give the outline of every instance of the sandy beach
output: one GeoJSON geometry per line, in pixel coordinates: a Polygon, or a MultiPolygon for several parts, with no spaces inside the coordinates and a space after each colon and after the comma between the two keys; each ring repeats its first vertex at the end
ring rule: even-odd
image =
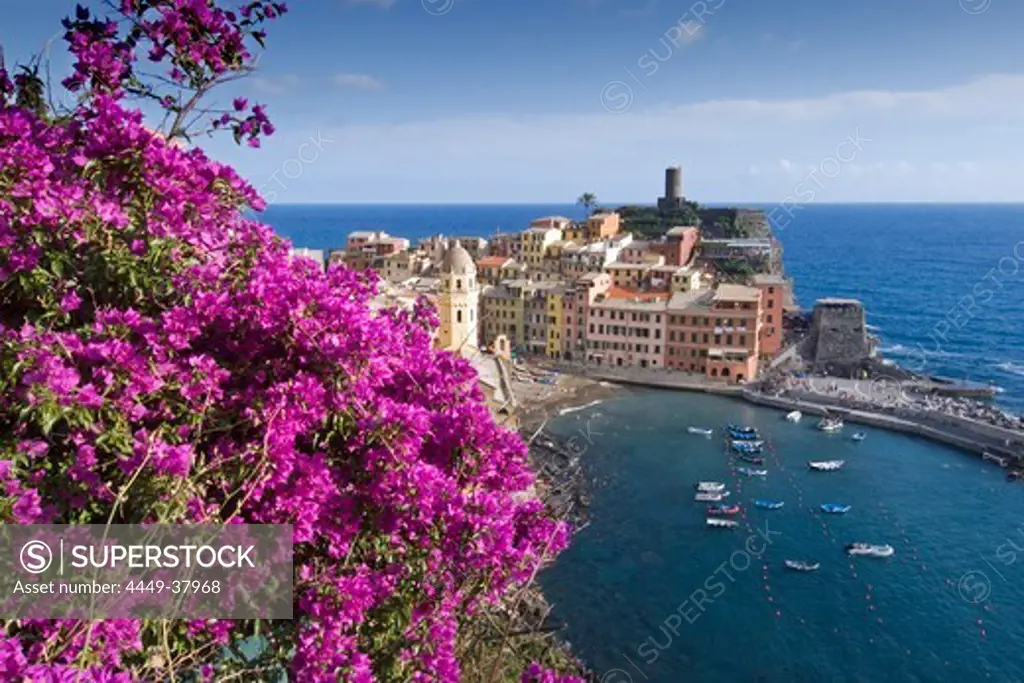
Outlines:
{"type": "Polygon", "coordinates": [[[522,431],[534,431],[545,422],[573,409],[596,403],[626,391],[620,386],[611,383],[574,375],[558,374],[554,385],[513,378],[512,387],[518,403],[517,413],[522,431]]]}

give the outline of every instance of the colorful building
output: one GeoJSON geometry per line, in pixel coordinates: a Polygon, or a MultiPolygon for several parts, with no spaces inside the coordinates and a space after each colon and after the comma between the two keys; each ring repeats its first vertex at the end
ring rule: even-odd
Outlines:
{"type": "Polygon", "coordinates": [[[646,368],[663,367],[668,294],[660,292],[652,293],[640,293],[612,286],[605,294],[598,295],[588,311],[586,336],[587,340],[587,360],[600,365],[623,366],[636,366],[646,368]]]}
{"type": "Polygon", "coordinates": [[[614,237],[619,234],[621,225],[621,219],[619,214],[614,212],[599,212],[589,217],[586,222],[584,230],[584,238],[587,243],[600,241],[614,237]]]}
{"type": "Polygon", "coordinates": [[[761,292],[762,310],[762,322],[760,342],[760,354],[764,357],[773,357],[780,351],[783,341],[783,319],[785,306],[791,295],[791,283],[779,275],[758,275],[753,278],[753,284],[761,292]]]}
{"type": "Polygon", "coordinates": [[[713,291],[678,293],[672,296],[668,306],[666,367],[729,381],[746,381],[756,378],[758,369],[761,302],[760,291],[756,288],[730,284],[723,284],[713,291]]]}

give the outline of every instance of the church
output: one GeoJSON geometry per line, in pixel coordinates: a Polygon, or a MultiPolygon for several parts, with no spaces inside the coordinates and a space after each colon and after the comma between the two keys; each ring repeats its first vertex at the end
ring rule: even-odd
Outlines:
{"type": "Polygon", "coordinates": [[[437,305],[440,322],[437,341],[438,348],[466,355],[476,352],[478,346],[479,300],[480,294],[476,267],[468,251],[456,239],[445,252],[441,263],[437,305]]]}

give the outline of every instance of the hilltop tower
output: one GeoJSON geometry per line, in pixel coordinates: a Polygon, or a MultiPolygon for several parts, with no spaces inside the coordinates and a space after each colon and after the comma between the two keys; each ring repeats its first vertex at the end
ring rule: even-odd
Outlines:
{"type": "Polygon", "coordinates": [[[442,260],[440,277],[438,303],[440,326],[438,341],[438,348],[459,352],[476,349],[478,344],[479,306],[479,290],[476,267],[468,251],[456,239],[445,253],[442,260]]]}
{"type": "Polygon", "coordinates": [[[664,210],[682,207],[684,200],[682,189],[682,169],[678,166],[667,168],[665,172],[665,195],[658,198],[658,206],[659,210],[664,210]]]}

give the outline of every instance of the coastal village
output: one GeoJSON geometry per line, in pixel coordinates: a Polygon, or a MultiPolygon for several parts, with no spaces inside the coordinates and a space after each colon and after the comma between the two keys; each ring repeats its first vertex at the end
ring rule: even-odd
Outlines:
{"type": "Polygon", "coordinates": [[[666,168],[664,192],[651,207],[598,208],[592,194],[579,198],[589,214],[584,221],[558,216],[537,217],[521,232],[479,236],[432,236],[413,246],[409,240],[377,230],[349,233],[345,246],[329,251],[295,248],[294,255],[376,273],[381,283],[373,306],[410,308],[422,297],[434,303],[440,320],[434,344],[471,360],[495,413],[527,415],[551,395],[558,376],[729,394],[782,409],[844,415],[853,420],[914,433],[972,450],[1008,469],[1012,479],[1024,475],[1024,417],[1006,414],[990,402],[994,389],[911,372],[880,356],[877,339],[870,334],[863,305],[854,299],[822,299],[809,311],[798,307],[782,265],[782,249],[763,212],[749,209],[704,209],[684,198],[681,168],[666,168]]]}

